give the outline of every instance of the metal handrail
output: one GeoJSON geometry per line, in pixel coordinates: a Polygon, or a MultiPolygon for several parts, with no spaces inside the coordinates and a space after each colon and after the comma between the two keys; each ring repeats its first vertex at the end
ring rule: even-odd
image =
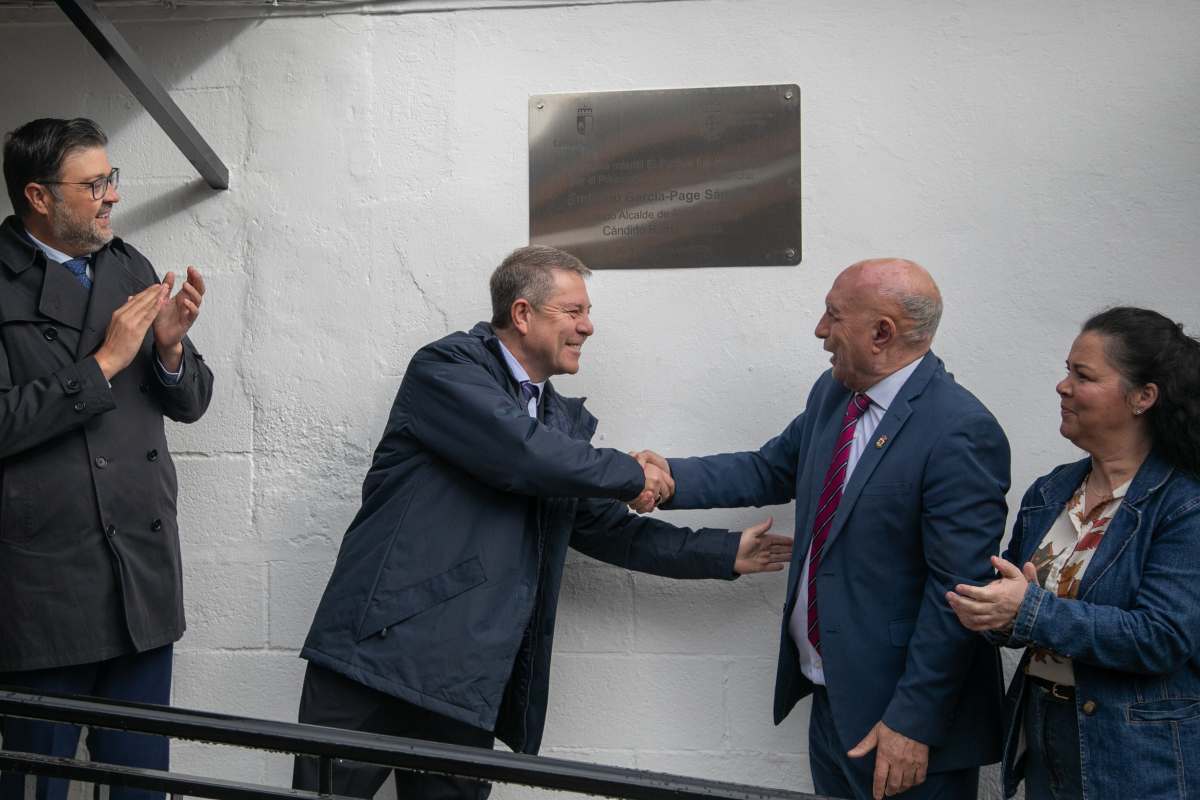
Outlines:
{"type": "Polygon", "coordinates": [[[303,724],[255,719],[179,708],[43,693],[35,694],[0,688],[0,716],[11,716],[161,735],[173,738],[314,756],[320,760],[320,794],[272,787],[0,750],[0,769],[182,793],[221,800],[278,800],[285,797],[297,800],[332,796],[332,766],[336,759],[506,783],[637,800],[823,800],[815,795],[608,766],[303,724]]]}

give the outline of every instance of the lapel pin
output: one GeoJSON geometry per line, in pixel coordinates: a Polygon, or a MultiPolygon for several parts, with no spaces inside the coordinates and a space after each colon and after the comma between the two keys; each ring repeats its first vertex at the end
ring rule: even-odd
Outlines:
{"type": "Polygon", "coordinates": [[[885,435],[881,435],[875,442],[875,449],[882,449],[888,440],[888,437],[885,435]]]}

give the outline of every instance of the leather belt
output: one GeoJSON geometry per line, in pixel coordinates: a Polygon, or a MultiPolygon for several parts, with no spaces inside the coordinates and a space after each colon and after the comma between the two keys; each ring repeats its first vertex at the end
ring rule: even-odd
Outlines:
{"type": "Polygon", "coordinates": [[[1025,678],[1044,689],[1053,698],[1060,701],[1069,702],[1074,702],[1075,698],[1075,687],[1070,685],[1060,684],[1032,674],[1027,674],[1025,678]]]}

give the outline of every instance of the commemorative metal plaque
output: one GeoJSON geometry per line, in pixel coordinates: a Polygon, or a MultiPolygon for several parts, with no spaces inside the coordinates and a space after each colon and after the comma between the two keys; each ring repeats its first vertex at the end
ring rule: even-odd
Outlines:
{"type": "Polygon", "coordinates": [[[530,242],[568,250],[593,268],[795,265],[801,260],[800,129],[800,94],[796,84],[540,95],[529,99],[530,242]]]}

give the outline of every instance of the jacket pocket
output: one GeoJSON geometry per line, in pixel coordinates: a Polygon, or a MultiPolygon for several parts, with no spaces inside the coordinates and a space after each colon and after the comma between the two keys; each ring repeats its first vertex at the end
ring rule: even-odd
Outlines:
{"type": "Polygon", "coordinates": [[[1126,715],[1129,722],[1175,722],[1196,719],[1200,718],[1200,697],[1185,697],[1183,698],[1171,698],[1130,704],[1126,708],[1126,715]]]}
{"type": "Polygon", "coordinates": [[[446,571],[416,584],[397,589],[379,588],[371,599],[369,608],[357,635],[357,640],[361,641],[486,582],[486,578],[480,559],[476,556],[458,564],[446,571]]]}
{"type": "Polygon", "coordinates": [[[892,645],[898,647],[907,647],[914,631],[916,622],[916,619],[903,619],[889,622],[889,634],[892,645]]]}

